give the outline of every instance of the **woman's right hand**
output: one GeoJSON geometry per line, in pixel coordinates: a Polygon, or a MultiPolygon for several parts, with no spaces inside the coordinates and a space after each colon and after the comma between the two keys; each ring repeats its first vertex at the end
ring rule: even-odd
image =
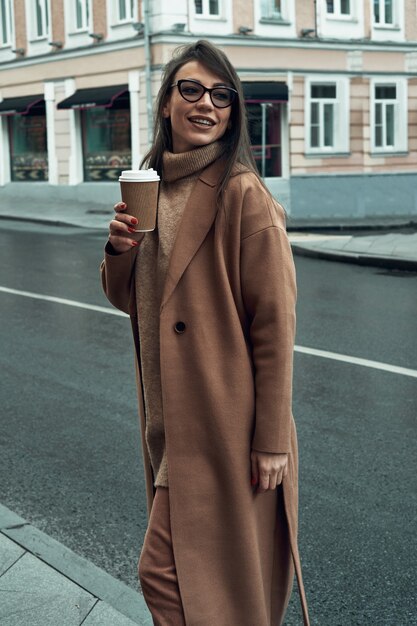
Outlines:
{"type": "Polygon", "coordinates": [[[137,219],[134,217],[126,213],[127,205],[123,202],[118,202],[113,207],[116,214],[114,218],[110,223],[109,228],[109,241],[116,253],[120,254],[126,252],[139,244],[143,237],[143,233],[139,241],[132,238],[132,233],[136,232],[134,227],[137,223],[137,219]]]}

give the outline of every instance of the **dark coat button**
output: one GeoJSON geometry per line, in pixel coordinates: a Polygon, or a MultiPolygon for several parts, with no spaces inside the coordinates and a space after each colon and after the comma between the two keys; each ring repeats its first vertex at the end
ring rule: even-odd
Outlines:
{"type": "Polygon", "coordinates": [[[186,327],[185,323],[181,321],[179,321],[174,325],[174,329],[178,334],[182,334],[185,331],[186,327]]]}

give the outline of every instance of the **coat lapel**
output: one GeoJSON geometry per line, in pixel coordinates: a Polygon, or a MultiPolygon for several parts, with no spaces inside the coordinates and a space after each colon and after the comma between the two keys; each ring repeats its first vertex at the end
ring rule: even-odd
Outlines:
{"type": "Polygon", "coordinates": [[[216,199],[217,185],[221,172],[224,167],[224,159],[219,159],[204,170],[197,181],[186,204],[172,251],[168,267],[161,303],[161,311],[172,294],[190,262],[201,245],[214,221],[217,211],[216,199]]]}

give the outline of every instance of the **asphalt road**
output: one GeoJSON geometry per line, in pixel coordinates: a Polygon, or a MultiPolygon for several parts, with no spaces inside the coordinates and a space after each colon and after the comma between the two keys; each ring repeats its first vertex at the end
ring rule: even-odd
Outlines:
{"type": "MultiPolygon", "coordinates": [[[[146,519],[129,320],[115,316],[0,291],[1,426],[0,431],[0,502],[67,546],[136,588],[136,564],[146,524],[146,519]]],[[[405,626],[417,624],[416,591],[416,452],[417,379],[331,359],[295,353],[294,408],[300,444],[300,547],[313,625],[320,626],[405,626]]],[[[299,295],[296,344],[416,369],[417,341],[417,274],[388,271],[296,257],[299,295]]],[[[0,221],[0,286],[109,307],[100,289],[98,273],[105,233],[80,229],[0,221]]],[[[302,623],[295,593],[289,607],[286,626],[297,626],[302,623]]]]}

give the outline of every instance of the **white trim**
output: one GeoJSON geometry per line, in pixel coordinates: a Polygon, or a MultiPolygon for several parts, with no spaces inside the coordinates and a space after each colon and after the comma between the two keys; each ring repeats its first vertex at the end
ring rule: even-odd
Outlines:
{"type": "Polygon", "coordinates": [[[46,118],[47,145],[48,165],[48,183],[54,185],[58,184],[58,164],[56,150],[55,118],[55,86],[53,82],[45,82],[44,87],[45,110],[46,118]]]}
{"type": "Polygon", "coordinates": [[[140,150],[140,74],[139,70],[131,70],[128,75],[129,77],[130,114],[131,134],[131,150],[132,168],[134,169],[138,168],[142,157],[140,150]]]}
{"type": "Polygon", "coordinates": [[[347,156],[350,148],[350,82],[349,77],[337,75],[332,76],[327,74],[323,75],[310,75],[305,77],[305,94],[304,101],[305,105],[304,118],[305,154],[309,156],[347,156]],[[311,123],[311,86],[314,84],[330,84],[336,86],[336,96],[333,102],[334,110],[334,145],[325,147],[312,147],[310,131],[311,123]]]}
{"type": "Polygon", "coordinates": [[[121,21],[118,18],[118,12],[115,0],[106,0],[107,30],[107,39],[109,40],[126,39],[135,35],[135,31],[133,27],[133,24],[138,21],[138,2],[134,1],[134,14],[132,18],[121,21]]]}
{"type": "MultiPolygon", "coordinates": [[[[0,186],[3,186],[11,182],[10,159],[10,148],[9,144],[8,121],[7,123],[8,116],[2,114],[0,117],[0,186]]],[[[0,94],[0,103],[3,99],[0,94]]]]}
{"type": "Polygon", "coordinates": [[[89,21],[83,29],[76,29],[76,20],[74,0],[64,0],[65,30],[65,47],[74,47],[87,46],[92,44],[92,39],[88,36],[93,31],[92,27],[93,23],[93,4],[92,0],[86,0],[84,7],[88,6],[89,21]]]}
{"type": "Polygon", "coordinates": [[[290,166],[289,151],[290,153],[289,144],[290,146],[289,137],[288,109],[288,104],[284,103],[281,103],[281,177],[284,179],[289,179],[290,175],[290,166]]]}
{"type": "Polygon", "coordinates": [[[408,82],[406,78],[388,76],[382,77],[374,77],[370,79],[370,134],[371,156],[378,157],[382,155],[390,156],[399,153],[408,153],[408,137],[407,133],[408,127],[408,82]],[[395,85],[396,89],[396,100],[393,102],[395,107],[394,112],[394,146],[391,147],[387,146],[377,147],[375,144],[375,87],[378,85],[395,85]]]}
{"type": "MultiPolygon", "coordinates": [[[[69,165],[69,185],[76,185],[83,182],[83,164],[82,149],[81,126],[79,112],[72,109],[68,109],[69,119],[70,148],[69,165]]],[[[75,79],[69,78],[64,81],[65,85],[65,98],[69,97],[76,92],[76,89],[75,79]]]]}
{"type": "MultiPolygon", "coordinates": [[[[371,29],[371,39],[377,41],[394,41],[398,42],[405,41],[405,31],[404,0],[393,0],[394,5],[393,8],[393,23],[392,25],[384,23],[376,23],[374,20],[373,0],[370,4],[370,9],[371,13],[370,17],[371,29]]],[[[380,0],[381,7],[385,8],[384,0],[380,0]]]]}
{"type": "Polygon", "coordinates": [[[215,15],[203,14],[196,14],[194,0],[188,0],[189,29],[193,33],[200,33],[206,35],[229,35],[233,29],[233,22],[232,15],[233,3],[229,0],[219,0],[219,14],[215,15]]]}
{"type": "Polygon", "coordinates": [[[195,0],[193,0],[192,4],[193,8],[193,19],[223,19],[224,1],[222,0],[217,0],[218,4],[218,13],[211,14],[209,10],[210,0],[200,0],[202,4],[202,13],[197,13],[195,9],[195,0]]]}
{"type": "Polygon", "coordinates": [[[258,36],[280,38],[297,38],[296,25],[296,19],[295,0],[283,0],[282,11],[282,19],[268,19],[264,17],[262,7],[263,3],[268,0],[254,0],[253,4],[254,8],[254,34],[258,36]]]}
{"type": "Polygon", "coordinates": [[[47,7],[48,15],[48,27],[46,31],[42,36],[38,36],[36,32],[36,25],[35,4],[36,0],[25,0],[26,25],[27,45],[27,55],[34,55],[34,56],[51,52],[51,48],[48,43],[51,41],[52,23],[51,4],[50,0],[42,0],[44,9],[47,7]]]}
{"type": "Polygon", "coordinates": [[[13,0],[7,0],[10,13],[7,17],[8,17],[8,22],[10,26],[9,35],[9,39],[8,43],[0,44],[0,63],[14,60],[17,56],[11,51],[16,47],[15,38],[15,23],[14,4],[13,0]]]}
{"type": "Polygon", "coordinates": [[[359,39],[365,37],[364,14],[364,4],[363,0],[350,0],[350,15],[343,15],[338,13],[330,15],[327,11],[327,5],[326,0],[317,0],[317,28],[319,37],[327,37],[337,39],[359,39]]]}

